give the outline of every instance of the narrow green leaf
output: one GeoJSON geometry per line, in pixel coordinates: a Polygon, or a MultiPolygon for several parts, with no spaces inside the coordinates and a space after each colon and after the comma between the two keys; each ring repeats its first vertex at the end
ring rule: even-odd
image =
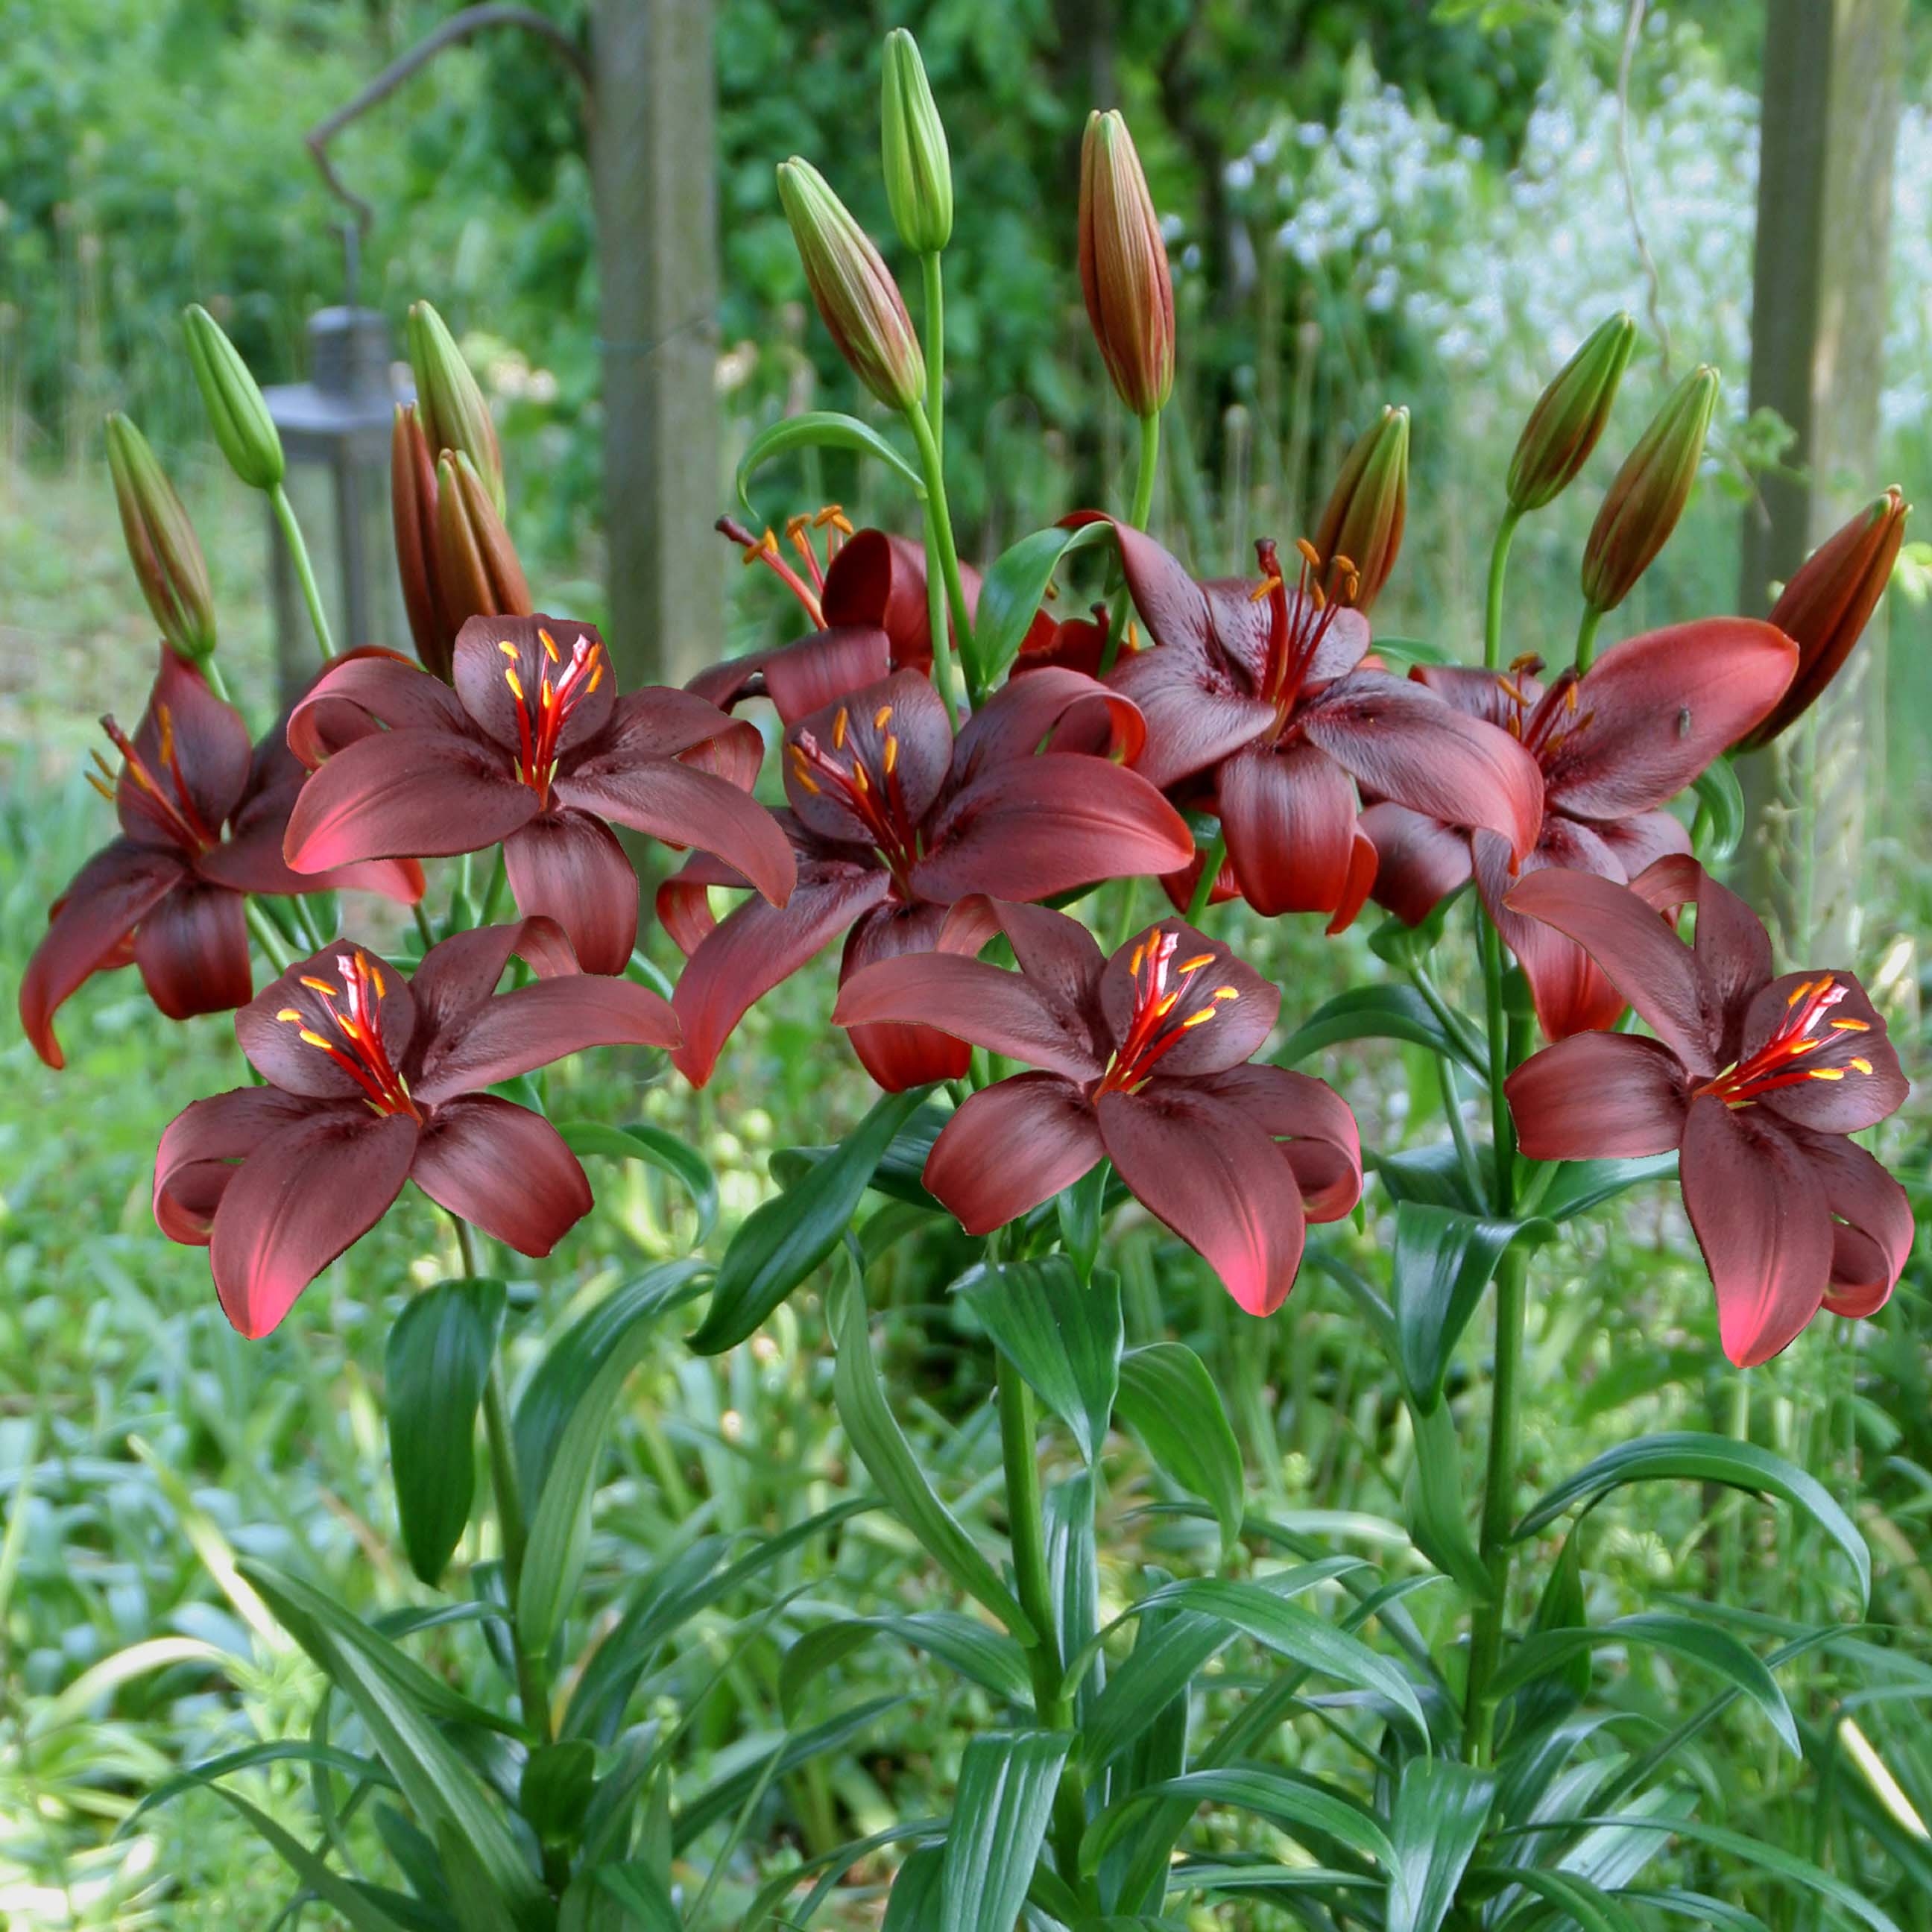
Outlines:
{"type": "Polygon", "coordinates": [[[442,1282],[411,1298],[390,1331],[386,1352],[386,1390],[392,1465],[403,1541],[412,1569],[420,1580],[433,1586],[438,1581],[467,1523],[475,1487],[476,1416],[502,1320],[507,1291],[500,1280],[467,1279],[442,1282]]]}
{"type": "Polygon", "coordinates": [[[526,1760],[519,1782],[519,1809],[540,1840],[548,1842],[574,1840],[579,1833],[593,1791],[596,1779],[596,1750],[587,1740],[573,1738],[538,1748],[526,1760]]]}
{"type": "Polygon", "coordinates": [[[1083,1872],[1096,1872],[1108,1850],[1139,1820],[1147,1805],[1169,1799],[1236,1808],[1265,1819],[1293,1838],[1299,1829],[1310,1829],[1393,1871],[1396,1864],[1396,1849],[1375,1816],[1358,1802],[1309,1778],[1258,1766],[1238,1765],[1190,1772],[1139,1789],[1124,1802],[1112,1804],[1088,1826],[1080,1852],[1083,1872]]]}
{"type": "Polygon", "coordinates": [[[407,1932],[406,1922],[381,1908],[361,1886],[338,1874],[320,1857],[267,1814],[237,1793],[218,1784],[209,1786],[245,1820],[264,1840],[310,1892],[341,1916],[352,1932],[407,1932]]]}
{"type": "Polygon", "coordinates": [[[115,1837],[124,1837],[145,1813],[190,1790],[202,1788],[233,1772],[284,1761],[304,1762],[361,1780],[394,1788],[394,1779],[380,1762],[329,1747],[300,1740],[288,1740],[242,1748],[188,1767],[145,1792],[137,1805],[117,1826],[115,1837]]]}
{"type": "Polygon", "coordinates": [[[1544,1496],[1517,1525],[1512,1534],[1519,1540],[1533,1536],[1570,1508],[1593,1504],[1615,1487],[1634,1481],[1668,1478],[1720,1484],[1778,1498],[1808,1516],[1850,1561],[1856,1576],[1862,1605],[1870,1603],[1871,1558],[1862,1535],[1839,1505],[1814,1478],[1782,1458],[1748,1442],[1705,1433],[1681,1432],[1640,1437],[1607,1451],[1544,1496]]]}
{"type": "Polygon", "coordinates": [[[795,1721],[806,1690],[818,1676],[880,1636],[891,1636],[933,1655],[998,1696],[1018,1706],[1026,1703],[1032,1692],[1025,1653],[1012,1639],[976,1619],[955,1612],[936,1611],[858,1618],[844,1616],[800,1636],[787,1653],[779,1672],[780,1708],[788,1723],[795,1721]]]}
{"type": "MultiPolygon", "coordinates": [[[[609,1420],[625,1382],[650,1346],[656,1316],[684,1298],[702,1264],[689,1260],[662,1264],[595,1309],[557,1345],[566,1365],[545,1383],[539,1407],[531,1412],[532,1460],[541,1473],[537,1480],[527,1466],[523,1478],[534,1498],[515,1609],[518,1630],[526,1646],[540,1652],[549,1645],[575,1592],[588,1552],[593,1498],[607,1444],[609,1420]]],[[[519,1409],[518,1434],[520,1442],[529,1395],[519,1409]]]]}
{"type": "Polygon", "coordinates": [[[459,1829],[447,1822],[439,1822],[434,1837],[454,1916],[464,1932],[518,1932],[518,1922],[470,1851],[459,1829]]]}
{"type": "Polygon", "coordinates": [[[968,1742],[963,1753],[956,1803],[944,1851],[940,1887],[939,1932],[1010,1932],[1020,1915],[1050,1820],[1055,1790],[1071,1740],[1065,1734],[1036,1730],[982,1734],[968,1742]]]}
{"type": "Polygon", "coordinates": [[[1237,1540],[1244,1507],[1244,1480],[1240,1450],[1218,1392],[1198,1356],[1182,1344],[1163,1341],[1129,1351],[1120,1358],[1117,1408],[1121,1419],[1138,1436],[1156,1466],[1180,1488],[1209,1503],[1220,1525],[1224,1553],[1237,1540]]]}
{"type": "Polygon", "coordinates": [[[1047,529],[1022,537],[997,558],[984,577],[972,629],[983,682],[989,686],[998,683],[1012,664],[1044,599],[1054,573],[1067,553],[1112,538],[1109,526],[1090,524],[1076,530],[1047,529]]]}
{"type": "MultiPolygon", "coordinates": [[[[1458,1150],[1451,1142],[1438,1142],[1393,1152],[1364,1150],[1364,1166],[1376,1174],[1390,1198],[1397,1202],[1415,1202],[1480,1216],[1489,1206],[1486,1197],[1479,1199],[1472,1196],[1458,1150]]],[[[1476,1150],[1480,1174],[1486,1190],[1494,1170],[1490,1150],[1486,1143],[1476,1150]]]]}
{"type": "Polygon", "coordinates": [[[856,1280],[836,1285],[829,1306],[836,1349],[833,1388],[836,1407],[853,1448],[902,1522],[961,1588],[982,1604],[1023,1644],[1034,1642],[1037,1635],[1018,1601],[931,1486],[886,1403],[872,1358],[866,1304],[856,1280]]]}
{"type": "Polygon", "coordinates": [[[941,1886],[945,1854],[943,1846],[919,1849],[908,1857],[895,1876],[880,1932],[928,1932],[937,1922],[941,1907],[941,1886]]]}
{"type": "Polygon", "coordinates": [[[630,1922],[647,1932],[685,1932],[681,1916],[662,1880],[645,1860],[633,1860],[619,1864],[607,1864],[595,1868],[593,1880],[598,1887],[623,1908],[630,1922]]]}
{"type": "MultiPolygon", "coordinates": [[[[940,1216],[947,1212],[923,1185],[923,1169],[934,1142],[950,1116],[950,1111],[928,1102],[914,1110],[894,1133],[879,1158],[868,1184],[892,1202],[940,1216]]],[[[782,1188],[791,1189],[808,1172],[837,1156],[838,1146],[794,1146],[775,1150],[768,1161],[772,1177],[782,1188]]]]}
{"type": "Polygon", "coordinates": [[[1118,1385],[1124,1335],[1118,1276],[1101,1270],[1088,1282],[1065,1255],[1051,1255],[1040,1260],[974,1270],[956,1289],[974,1310],[995,1343],[1048,1408],[1066,1424],[1088,1466],[1096,1462],[1109,1425],[1118,1385]]]}
{"type": "Polygon", "coordinates": [[[1082,1756],[1090,1773],[1098,1773],[1130,1746],[1186,1690],[1199,1670],[1237,1635],[1236,1628],[1224,1618],[1176,1613],[1142,1627],[1132,1652],[1111,1674],[1081,1728],[1082,1756]]]}
{"type": "Polygon", "coordinates": [[[1678,1160],[1675,1151],[1666,1154],[1633,1159],[1569,1161],[1561,1164],[1555,1178],[1538,1206],[1541,1217],[1554,1222],[1562,1222],[1579,1216],[1629,1189],[1654,1180],[1676,1176],[1678,1160]]]}
{"type": "Polygon", "coordinates": [[[1398,1204],[1392,1274],[1400,1366],[1407,1391],[1418,1409],[1432,1409],[1439,1403],[1451,1355],[1505,1251],[1514,1240],[1546,1238],[1554,1231],[1546,1222],[1520,1222],[1480,1218],[1442,1207],[1406,1200],[1398,1204]]]}
{"type": "Polygon", "coordinates": [[[573,1152],[620,1160],[637,1160],[656,1167],[677,1181],[689,1197],[698,1215],[697,1244],[707,1240],[716,1225],[718,1189],[714,1172],[701,1155],[677,1136],[652,1124],[638,1121],[622,1127],[590,1121],[560,1124],[558,1130],[573,1152]]]}
{"type": "MultiPolygon", "coordinates": [[[[1508,1866],[1482,1870],[1477,1876],[1501,1885],[1512,1883],[1568,1916],[1583,1932],[1641,1932],[1636,1920],[1620,1900],[1582,1877],[1559,1869],[1508,1866]]],[[[1514,1918],[1503,1922],[1514,1924],[1514,1918]]]]}
{"type": "Polygon", "coordinates": [[[926,1089],[884,1095],[830,1158],[814,1166],[783,1193],[755,1209],[735,1233],[720,1263],[707,1313],[688,1343],[699,1354],[718,1354],[746,1340],[796,1286],[833,1251],[845,1231],[889,1143],[924,1102],[926,1089]]]}
{"type": "Polygon", "coordinates": [[[1394,1808],[1391,1829],[1396,1861],[1391,1882],[1385,1923],[1386,1932],[1438,1932],[1455,1900],[1458,1886],[1483,1832],[1496,1783],[1490,1773],[1444,1758],[1412,1759],[1404,1766],[1394,1808]]]}
{"type": "Polygon", "coordinates": [[[1415,1458],[1407,1498],[1408,1527],[1417,1548],[1477,1601],[1487,1601],[1492,1585],[1469,1524],[1464,1490],[1460,1444],[1448,1405],[1439,1403],[1425,1412],[1410,1408],[1415,1434],[1415,1458]]]}
{"type": "Polygon", "coordinates": [[[761,1753],[706,1789],[679,1810],[673,1831],[673,1849],[681,1852],[712,1825],[736,1813],[754,1791],[820,1756],[841,1748],[884,1712],[902,1702],[897,1696],[874,1699],[806,1731],[788,1735],[774,1749],[761,1753]]]}
{"type": "Polygon", "coordinates": [[[1802,1755],[1794,1719],[1781,1689],[1762,1660],[1730,1634],[1688,1616],[1648,1611],[1617,1618],[1599,1627],[1548,1629],[1527,1637],[1512,1652],[1490,1683],[1492,1694],[1498,1699],[1562,1666],[1577,1654],[1603,1647],[1640,1644],[1660,1648],[1712,1670],[1760,1707],[1793,1756],[1802,1755]]]}
{"type": "Polygon", "coordinates": [[[799,448],[808,447],[842,448],[870,455],[886,464],[907,482],[916,497],[923,501],[926,488],[920,471],[874,428],[851,416],[833,412],[808,412],[779,419],[756,435],[739,461],[735,488],[741,502],[749,511],[748,484],[752,475],[767,462],[799,448]]]}
{"type": "Polygon", "coordinates": [[[1389,1038],[1420,1046],[1450,1057],[1483,1080],[1487,1078],[1486,1066],[1462,1040],[1448,1033],[1420,994],[1408,986],[1377,985],[1352,989],[1326,1002],[1287,1041],[1274,1057],[1277,1064],[1291,1067],[1334,1045],[1364,1038],[1389,1038]]]}

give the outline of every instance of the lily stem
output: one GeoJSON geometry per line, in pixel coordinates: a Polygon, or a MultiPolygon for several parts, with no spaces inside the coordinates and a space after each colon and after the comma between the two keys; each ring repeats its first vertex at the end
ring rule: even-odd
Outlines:
{"type": "Polygon", "coordinates": [[[250,930],[278,976],[286,970],[291,962],[284,938],[266,910],[252,897],[245,901],[247,920],[250,930]]]}
{"type": "Polygon", "coordinates": [[[1492,670],[1501,669],[1504,591],[1508,556],[1520,513],[1512,508],[1506,511],[1499,524],[1492,549],[1488,574],[1485,623],[1485,665],[1492,670]]]}
{"type": "Polygon", "coordinates": [[[1190,925],[1196,925],[1207,909],[1227,854],[1226,834],[1218,833],[1204,856],[1202,868],[1190,901],[1186,917],[1190,925]]]}
{"type": "MultiPolygon", "coordinates": [[[[1153,497],[1158,470],[1160,419],[1157,411],[1139,418],[1139,439],[1136,488],[1129,522],[1136,530],[1144,530],[1150,516],[1153,497]]],[[[1104,678],[1116,662],[1124,635],[1130,598],[1123,572],[1123,580],[1114,592],[1107,635],[1103,644],[1099,674],[1104,678]]]]}
{"type": "Polygon", "coordinates": [[[906,411],[906,419],[918,444],[926,489],[925,512],[929,608],[933,608],[931,589],[935,561],[943,577],[952,622],[951,638],[944,622],[936,623],[932,638],[934,681],[956,728],[959,717],[953,664],[953,645],[956,640],[965,670],[969,704],[976,704],[982,695],[972,646],[970,626],[948,507],[939,450],[923,407],[915,404],[906,411]]]}
{"type": "MultiPolygon", "coordinates": [[[[1020,1604],[1035,1628],[1036,1640],[1026,1649],[1037,1720],[1047,1729],[1059,1731],[1071,1728],[1072,1714],[1058,1639],[1054,1601],[1048,1570],[1037,1454],[1036,1419],[1031,1389],[1003,1353],[996,1351],[998,1405],[1014,1571],[1020,1604]]],[[[1053,1839],[1060,1877],[1077,1892],[1080,1889],[1079,1850],[1085,1828],[1085,1804],[1078,1773],[1070,1766],[1063,1771],[1054,1804],[1053,1839]]]]}
{"type": "Polygon", "coordinates": [[[1605,613],[1594,605],[1586,604],[1580,625],[1575,651],[1575,668],[1580,674],[1589,669],[1594,657],[1597,632],[1605,613]]]}
{"type": "Polygon", "coordinates": [[[285,537],[322,658],[332,660],[337,652],[306,544],[292,504],[283,485],[278,482],[269,492],[273,511],[285,537]]]}
{"type": "Polygon", "coordinates": [[[506,858],[504,848],[500,845],[477,917],[478,926],[482,926],[492,923],[507,879],[506,858]]]}

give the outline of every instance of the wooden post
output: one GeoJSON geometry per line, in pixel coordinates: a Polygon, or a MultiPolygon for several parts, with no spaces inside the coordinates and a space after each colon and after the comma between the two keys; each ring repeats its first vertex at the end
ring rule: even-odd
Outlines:
{"type": "Polygon", "coordinates": [[[712,0],[596,0],[592,25],[595,104],[591,149],[601,288],[609,640],[622,683],[678,683],[723,655],[724,570],[732,554],[711,528],[723,499],[716,385],[718,288],[712,0]]]}
{"type": "MultiPolygon", "coordinates": [[[[1752,615],[1768,610],[1773,584],[1786,580],[1808,554],[1882,483],[1873,471],[1877,438],[1904,0],[1768,0],[1752,327],[1751,406],[1773,408],[1797,433],[1787,461],[1796,476],[1766,476],[1744,519],[1739,608],[1752,615]]],[[[1740,767],[1749,810],[1748,886],[1794,950],[1836,961],[1852,940],[1866,800],[1884,722],[1882,654],[1870,635],[1811,716],[1766,752],[1744,759],[1740,767]]]]}

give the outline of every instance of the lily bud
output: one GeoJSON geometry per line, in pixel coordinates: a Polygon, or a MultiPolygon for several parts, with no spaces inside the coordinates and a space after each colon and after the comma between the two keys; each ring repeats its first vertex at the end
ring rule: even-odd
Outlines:
{"type": "Polygon", "coordinates": [[[1696,474],[1720,388],[1718,372],[1703,364],[1682,380],[1642,434],[1610,488],[1587,540],[1580,573],[1582,593],[1588,606],[1600,614],[1613,610],[1622,602],[1666,542],[1682,512],[1696,474]]]}
{"type": "Polygon", "coordinates": [[[780,196],[819,315],[844,358],[868,391],[881,403],[903,412],[916,406],[923,398],[926,371],[920,346],[896,284],[874,245],[814,167],[795,157],[777,169],[780,196]]]}
{"type": "Polygon", "coordinates": [[[1159,413],[1171,394],[1174,373],[1175,322],[1171,274],[1159,221],[1127,125],[1118,110],[1090,115],[1082,148],[1078,220],[1078,265],[1085,302],[1094,336],[1117,394],[1130,410],[1142,418],[1159,413]]]}
{"type": "Polygon", "coordinates": [[[394,412],[391,456],[392,520],[400,580],[407,619],[418,656],[427,668],[447,682],[452,674],[454,636],[459,626],[449,620],[440,585],[437,467],[416,405],[398,405],[394,412]]]}
{"type": "Polygon", "coordinates": [[[471,617],[478,616],[529,616],[534,611],[529,587],[513,544],[479,473],[466,453],[445,452],[437,460],[437,578],[454,646],[454,633],[471,617]]]}
{"type": "Polygon", "coordinates": [[[1838,674],[1863,632],[1889,581],[1900,547],[1909,506],[1895,484],[1864,508],[1822,545],[1792,578],[1770,614],[1769,621],[1798,645],[1798,667],[1782,699],[1762,722],[1740,742],[1740,749],[1758,749],[1778,737],[1816,701],[1838,674]]]}
{"type": "Polygon", "coordinates": [[[246,485],[266,492],[278,488],[286,472],[281,443],[259,387],[232,343],[206,308],[193,304],[182,311],[189,358],[213,434],[232,470],[246,485]]]}
{"type": "Polygon", "coordinates": [[[405,334],[424,429],[434,455],[446,451],[466,454],[483,480],[499,518],[507,514],[502,454],[494,421],[477,382],[438,311],[427,301],[418,301],[409,310],[405,334]]]}
{"type": "Polygon", "coordinates": [[[168,644],[180,656],[200,661],[212,653],[218,642],[212,592],[204,556],[187,513],[146,438],[127,416],[116,412],[106,418],[106,452],[126,545],[145,599],[168,644]]]}
{"type": "Polygon", "coordinates": [[[949,146],[916,44],[910,31],[898,28],[889,34],[885,43],[882,91],[882,157],[888,202],[898,233],[906,247],[922,255],[944,250],[951,236],[953,208],[949,146]]]}
{"type": "Polygon", "coordinates": [[[1313,543],[1324,564],[1338,556],[1347,558],[1358,576],[1352,607],[1366,614],[1379,593],[1396,562],[1406,524],[1408,442],[1408,412],[1406,407],[1389,406],[1351,448],[1319,520],[1313,543]]]}
{"type": "Polygon", "coordinates": [[[1628,312],[1618,311],[1591,333],[1544,390],[1525,424],[1508,473],[1507,492],[1510,508],[1518,515],[1544,507],[1570,484],[1592,452],[1607,424],[1616,394],[1634,345],[1637,327],[1628,312]]]}

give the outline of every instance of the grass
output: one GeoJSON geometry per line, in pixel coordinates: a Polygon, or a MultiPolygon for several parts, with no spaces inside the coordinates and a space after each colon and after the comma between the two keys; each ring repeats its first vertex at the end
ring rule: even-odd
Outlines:
{"type": "MultiPolygon", "coordinates": [[[[290,1882],[245,1825],[203,1792],[124,1821],[170,1769],[242,1745],[308,1734],[321,1685],[231,1571],[236,1552],[265,1556],[316,1578],[368,1615],[425,1600],[397,1552],[380,1395],[384,1339],[405,1297],[454,1265],[442,1222],[416,1196],[317,1284],[268,1342],[239,1341],[216,1309],[202,1256],[162,1240],[147,1208],[154,1142],[181,1105],[241,1078],[226,1022],[161,1025],[125,974],[95,982],[64,1015],[69,1070],[50,1074],[16,1036],[0,1047],[0,1922],[58,1928],[266,1925],[290,1882]]],[[[1880,1851],[1885,1820],[1932,1814],[1932,1766],[1910,1656],[1932,1602],[1922,1552],[1932,1486],[1923,1272],[1912,1274],[1880,1323],[1821,1328],[1742,1390],[1717,1353],[1709,1294],[1672,1198],[1650,1190],[1614,1225],[1565,1240],[1538,1262],[1531,1313],[1523,1501],[1616,1441],[1676,1426],[1742,1429],[1808,1467],[1865,1518],[1879,1566],[1871,1638],[1805,1661],[1787,1680],[1820,1747],[1808,1767],[1778,1756],[1757,1720],[1726,1717],[1691,1764],[1708,1816],[1779,1844],[1822,1844],[1907,1925],[1932,1924],[1932,1891],[1880,1851]],[[1848,1709],[1871,1754],[1824,1748],[1848,1709]]],[[[106,814],[76,775],[96,708],[139,709],[150,643],[117,548],[104,482],[0,472],[0,563],[12,588],[0,657],[0,957],[10,997],[53,893],[105,831],[106,814]]],[[[1121,1234],[1131,1340],[1178,1333],[1210,1361],[1244,1441],[1258,1507],[1407,1570],[1421,1568],[1402,1526],[1415,1450],[1394,1388],[1338,1286],[1312,1270],[1276,1322],[1247,1325],[1186,1252],[1143,1219],[1121,1234]]],[[[671,1325],[631,1387],[599,1512],[586,1599],[607,1605],[699,1534],[792,1524],[850,1491],[855,1478],[830,1399],[824,1309],[808,1288],[748,1343],[716,1361],[692,1357],[671,1325]]],[[[785,987],[740,1030],[711,1089],[694,1094],[650,1056],[601,1055],[547,1076],[559,1115],[657,1120],[700,1149],[718,1174],[725,1228],[764,1196],[773,1148],[832,1139],[867,1104],[866,1083],[826,1034],[830,961],[785,987]]],[[[771,1592],[708,1611],[673,1647],[646,1699],[646,1714],[689,1727],[677,1762],[686,1796],[727,1774],[782,1731],[781,1666],[800,1633],[830,1617],[951,1604],[889,1517],[875,1514],[805,1548],[771,1592]]],[[[798,1706],[808,1724],[884,1695],[894,1702],[850,1744],[768,1792],[711,1905],[713,1924],[736,1923],[760,1870],[944,1804],[962,1735],[990,1717],[982,1696],[928,1660],[876,1646],[854,1654],[798,1706]]],[[[1584,1530],[1594,1619],[1666,1592],[1724,1595],[1760,1618],[1850,1616],[1846,1576],[1774,1510],[1678,1488],[1612,1498],[1584,1530]]],[[[957,1271],[957,1244],[921,1234],[895,1249],[876,1276],[894,1401],[957,1509],[983,1516],[998,1467],[986,1342],[938,1288],[957,1271]]],[[[691,1242],[689,1206],[657,1175],[598,1167],[602,1214],[514,1286],[520,1362],[610,1281],[691,1242]]],[[[1101,1533],[1103,1607],[1128,1601],[1150,1564],[1184,1570],[1212,1555],[1131,1443],[1111,1450],[1101,1533]]],[[[230,671],[260,716],[267,684],[255,526],[208,476],[190,480],[226,617],[230,671]]],[[[1380,1148],[1435,1139],[1430,1070],[1379,1046],[1338,1049],[1323,1063],[1380,1148]]],[[[1290,988],[1290,1017],[1378,969],[1359,933],[1336,941],[1236,916],[1229,936],[1290,988]]],[[[487,1646],[461,1625],[424,1638],[419,1653],[452,1682],[493,1701],[506,1694],[487,1646]]],[[[305,1773],[285,1765],[247,1774],[236,1787],[292,1828],[314,1834],[305,1773]]],[[[1781,1897],[1688,1846],[1662,1864],[1786,1924],[1781,1897]]],[[[1632,1658],[1616,1678],[1634,1750],[1675,1690],[1662,1665],[1632,1658]]],[[[1363,1224],[1329,1231],[1336,1260],[1372,1270],[1390,1233],[1385,1199],[1376,1192],[1363,1224]]],[[[886,1863],[862,1865],[818,1923],[875,1926],[886,1863]]],[[[1878,924],[1910,932],[1923,913],[1924,883],[1900,874],[1878,924]]],[[[1232,1706],[1253,1666],[1236,1652],[1205,1692],[1210,1709],[1232,1706]]],[[[1303,1717],[1287,1748],[1311,1767],[1339,1746],[1303,1717]]],[[[1923,1143],[1910,1122],[1896,1131],[1908,1180],[1923,1184],[1923,1143]]],[[[381,1869],[377,1827],[364,1815],[347,1828],[358,1853],[381,1869]]],[[[1450,1384],[1458,1398],[1487,1344],[1478,1325],[1450,1384]]],[[[1212,1923],[1258,1928],[1283,1922],[1228,1908],[1212,1923]]],[[[1426,1590],[1411,1600],[1425,1630],[1447,1615],[1426,1590]]],[[[473,1525],[458,1563],[493,1556],[473,1525]]],[[[1240,1827],[1209,1814],[1207,1835],[1232,1844],[1240,1827]]],[[[1100,922],[1130,924],[1117,887],[1100,922]]]]}

